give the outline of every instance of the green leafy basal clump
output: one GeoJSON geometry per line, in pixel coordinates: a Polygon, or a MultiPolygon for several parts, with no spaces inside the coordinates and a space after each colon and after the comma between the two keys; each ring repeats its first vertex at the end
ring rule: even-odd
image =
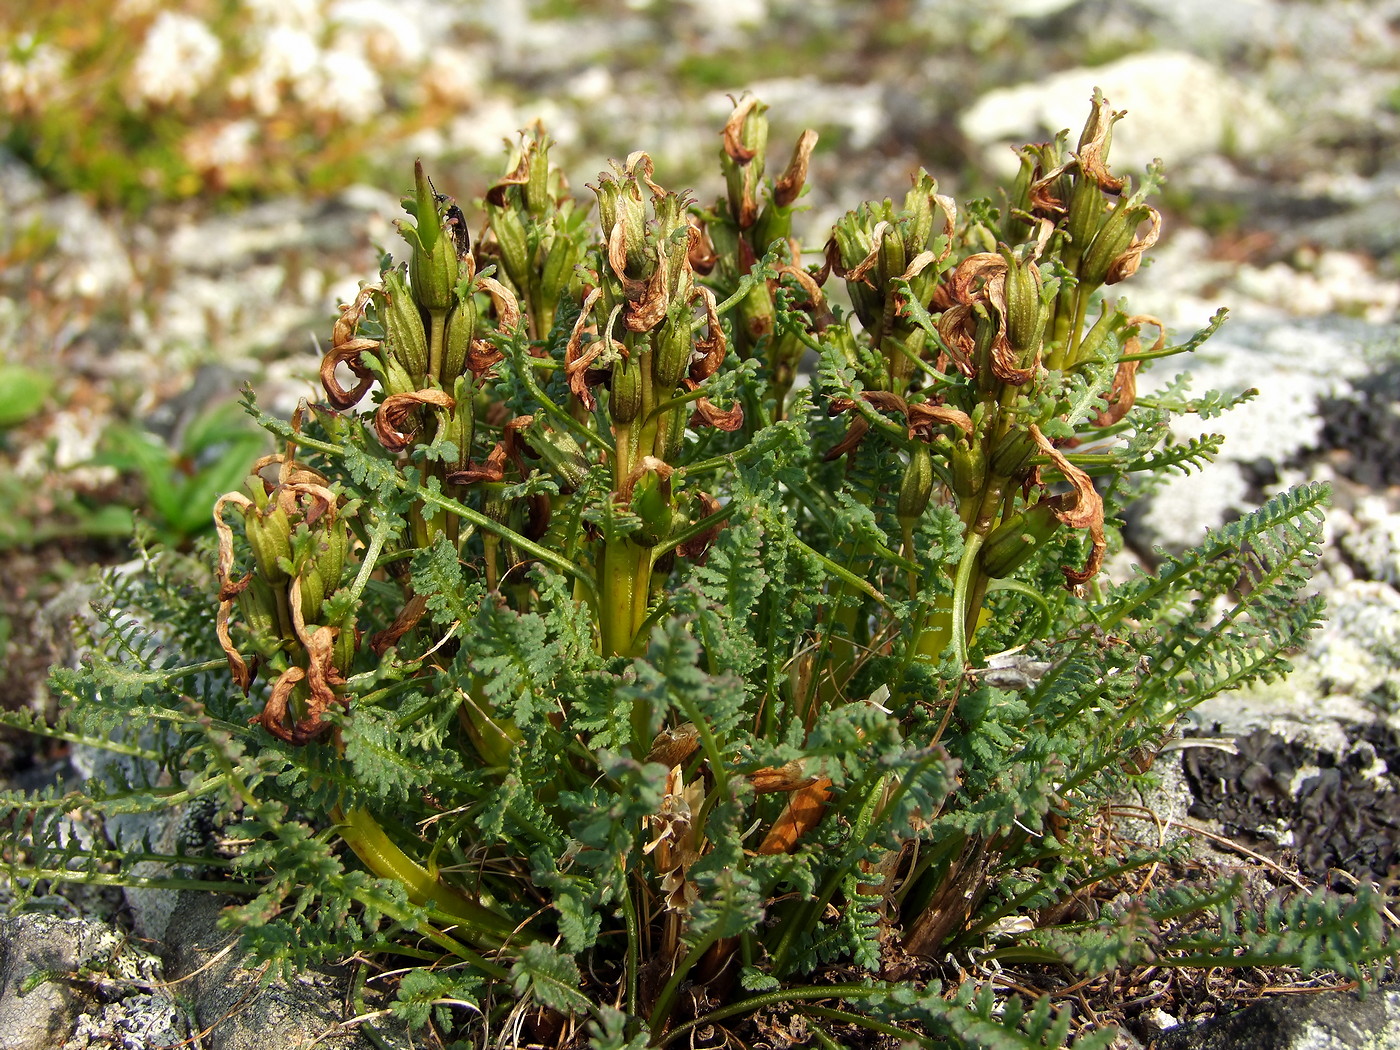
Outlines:
{"type": "Polygon", "coordinates": [[[797,1014],[831,1046],[856,1025],[923,1045],[1054,1046],[1084,1026],[1064,1007],[1020,1002],[938,963],[966,952],[1096,973],[1152,960],[1157,966],[1290,965],[1370,981],[1390,955],[1376,897],[1309,894],[1251,911],[1239,884],[1171,886],[1141,896],[1142,870],[1175,854],[1113,832],[1114,813],[1184,714],[1206,697],[1278,675],[1322,612],[1305,587],[1319,551],[1325,490],[1302,486],[1130,579],[1109,584],[1101,565],[1119,545],[1117,511],[1172,471],[1189,472],[1216,453],[1219,438],[1173,444],[1171,415],[1226,407],[1218,394],[1190,402],[1179,385],[1138,399],[1138,367],[1197,346],[1223,318],[1180,346],[1105,290],[1132,275],[1158,233],[1155,168],[1136,186],[1106,166],[1114,114],[1098,96],[1082,137],[1024,148],[1020,176],[1001,201],[958,206],[922,171],[904,200],[866,202],[835,224],[820,264],[807,266],[791,228],[816,136],[807,132],[779,177],[767,176],[765,108],[746,95],[723,131],[725,196],[708,209],[660,187],[645,153],[598,177],[596,227],[550,166],[543,134],[530,132],[484,203],[485,234],[419,170],[403,228],[409,256],[343,308],[321,371],[329,405],[303,406],[290,421],[258,416],[283,448],[217,503],[218,544],[207,562],[148,553],[145,573],[115,578],[89,663],[53,676],[65,710],[51,733],[118,751],[127,770],[77,792],[9,798],[9,855],[17,879],[132,880],[138,859],[181,865],[165,884],[216,886],[247,899],[227,916],[271,973],[353,954],[401,956],[397,1014],[445,1033],[483,1023],[524,1043],[622,1048],[752,1039],[754,1012],[797,1014]],[[61,812],[157,809],[192,799],[216,799],[226,849],[216,856],[109,851],[54,834],[61,812]]]}

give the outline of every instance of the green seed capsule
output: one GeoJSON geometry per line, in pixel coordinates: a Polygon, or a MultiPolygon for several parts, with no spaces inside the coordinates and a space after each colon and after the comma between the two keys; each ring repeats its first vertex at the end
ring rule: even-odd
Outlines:
{"type": "Polygon", "coordinates": [[[662,396],[668,396],[677,387],[689,368],[694,348],[694,340],[687,311],[677,311],[676,316],[669,318],[655,335],[655,348],[652,354],[653,376],[662,396]]]}
{"type": "Polygon", "coordinates": [[[1059,528],[1060,522],[1055,516],[1050,502],[1054,497],[1048,498],[1015,515],[988,535],[979,554],[979,567],[990,578],[1003,578],[1009,576],[1026,563],[1032,556],[1059,528]]]}
{"type": "Polygon", "coordinates": [[[448,316],[445,331],[442,373],[438,378],[444,389],[450,389],[456,380],[463,375],[475,330],[478,317],[478,311],[473,297],[468,295],[461,299],[448,316]]]}
{"type": "Polygon", "coordinates": [[[931,453],[927,445],[919,441],[912,450],[910,459],[903,476],[897,504],[897,516],[902,519],[916,519],[921,516],[928,505],[932,496],[934,480],[931,453]]]}
{"type": "Polygon", "coordinates": [[[641,369],[644,365],[641,354],[634,352],[629,358],[614,365],[611,374],[609,412],[614,423],[626,424],[636,419],[640,412],[642,401],[642,380],[641,369]]]}
{"type": "Polygon", "coordinates": [[[960,437],[953,443],[949,454],[954,492],[958,497],[967,498],[973,496],[981,491],[985,482],[986,470],[986,463],[981,441],[960,437]]]}
{"type": "Polygon", "coordinates": [[[253,554],[258,573],[270,583],[276,583],[286,579],[286,573],[279,564],[279,559],[291,560],[292,554],[290,541],[291,527],[287,514],[279,507],[273,507],[271,511],[260,514],[254,513],[245,516],[245,532],[253,554]]]}
{"type": "Polygon", "coordinates": [[[1036,453],[1037,447],[1025,428],[1018,427],[1006,435],[992,452],[990,466],[994,476],[1002,478],[1020,478],[1025,471],[1030,458],[1036,453]]]}
{"type": "Polygon", "coordinates": [[[411,381],[410,390],[421,388],[424,383],[429,360],[427,337],[419,307],[410,291],[406,277],[401,269],[392,269],[384,274],[381,312],[386,334],[385,345],[389,357],[400,365],[411,381]]]}
{"type": "Polygon", "coordinates": [[[518,292],[523,293],[529,288],[532,269],[532,261],[526,230],[519,213],[510,206],[498,208],[489,206],[490,224],[498,242],[502,267],[518,292]]]}
{"type": "Polygon", "coordinates": [[[276,593],[271,585],[262,575],[254,574],[248,585],[238,596],[237,601],[242,618],[250,634],[256,638],[269,639],[276,637],[278,631],[276,593]]]}

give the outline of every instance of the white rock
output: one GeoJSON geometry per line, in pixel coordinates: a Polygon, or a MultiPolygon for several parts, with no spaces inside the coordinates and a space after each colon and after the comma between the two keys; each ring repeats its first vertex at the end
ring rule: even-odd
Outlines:
{"type": "Polygon", "coordinates": [[[1275,138],[1284,128],[1283,118],[1263,97],[1200,57],[1182,52],[1155,51],[1136,54],[1104,66],[1076,69],[1015,86],[993,90],[976,101],[961,118],[960,127],[970,140],[987,148],[987,162],[1004,171],[1014,171],[1017,161],[1003,146],[1039,140],[1069,127],[1073,146],[1088,114],[1094,87],[1101,89],[1115,110],[1128,110],[1129,117],[1115,126],[1109,165],[1118,173],[1140,169],[1157,157],[1168,166],[1210,152],[1253,152],[1275,138]]]}

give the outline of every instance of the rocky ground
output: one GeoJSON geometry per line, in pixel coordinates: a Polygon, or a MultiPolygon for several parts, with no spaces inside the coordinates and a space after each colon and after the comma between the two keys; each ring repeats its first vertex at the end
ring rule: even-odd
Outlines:
{"type": "MultiPolygon", "coordinates": [[[[1154,545],[1183,546],[1289,483],[1326,478],[1336,487],[1327,554],[1316,581],[1332,610],[1289,679],[1205,705],[1187,734],[1209,742],[1168,753],[1185,774],[1184,820],[1237,842],[1294,876],[1343,888],[1360,878],[1400,898],[1400,416],[1400,2],[1012,0],[969,6],[945,0],[890,0],[877,4],[727,0],[722,3],[453,4],[421,0],[404,8],[432,32],[432,45],[471,71],[472,92],[460,115],[394,146],[404,162],[423,154],[442,188],[468,200],[498,172],[500,139],[542,116],[579,187],[610,157],[646,147],[665,185],[692,184],[702,200],[720,192],[711,167],[730,92],[748,86],[770,104],[778,155],[805,125],[824,134],[813,165],[810,228],[818,231],[847,205],[876,193],[900,194],[921,163],[951,192],[966,197],[1006,170],[1010,145],[1080,124],[1095,84],[1130,115],[1113,142],[1118,169],[1163,157],[1169,173],[1165,240],[1125,294],[1184,336],[1226,305],[1234,319],[1187,363],[1198,389],[1259,387],[1259,398],[1209,427],[1228,432],[1225,458],[1205,475],[1170,487],[1131,523],[1135,557],[1150,562],[1154,545]]],[[[199,199],[120,214],[60,189],[15,155],[0,158],[0,361],[42,365],[55,383],[31,418],[0,432],[0,632],[3,706],[46,708],[42,668],[64,655],[65,587],[93,564],[121,561],[130,527],[121,507],[145,506],[165,535],[185,540],[203,527],[180,509],[205,499],[229,440],[203,437],[211,409],[253,378],[265,403],[286,409],[309,394],[331,316],[396,238],[390,225],[404,179],[230,207],[199,199]],[[126,431],[149,434],[172,453],[157,468],[131,456],[126,431]]],[[[109,1009],[152,984],[151,961],[131,954],[122,993],[56,994],[68,1026],[0,1047],[158,1046],[192,1035],[187,1015],[127,1022],[109,1009]]],[[[99,930],[74,927],[58,939],[47,926],[42,938],[66,945],[58,969],[121,955],[99,930]]],[[[0,762],[13,778],[42,767],[49,755],[7,736],[0,762]]],[[[0,970],[0,1017],[25,970],[12,952],[0,970]]],[[[1191,1018],[1144,1016],[1138,1034],[1191,1018]]],[[[1204,994],[1190,1016],[1208,1016],[1220,1007],[1204,994]]],[[[213,1034],[206,1046],[256,1045],[213,1034]]]]}

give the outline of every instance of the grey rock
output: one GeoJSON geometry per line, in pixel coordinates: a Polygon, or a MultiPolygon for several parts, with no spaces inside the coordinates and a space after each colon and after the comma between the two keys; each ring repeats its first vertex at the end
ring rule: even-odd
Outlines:
{"type": "Polygon", "coordinates": [[[1165,1031],[1153,1043],[1154,1050],[1393,1050],[1400,1047],[1400,991],[1392,988],[1368,995],[1364,1000],[1353,994],[1332,993],[1274,998],[1198,1026],[1183,1026],[1165,1031]]]}
{"type": "MultiPolygon", "coordinates": [[[[372,1050],[372,1044],[352,1025],[341,1024],[351,1017],[344,1010],[344,982],[338,975],[313,970],[291,980],[260,987],[259,972],[243,967],[235,937],[217,926],[219,909],[228,902],[203,893],[182,893],[167,925],[165,943],[167,979],[181,982],[185,995],[189,997],[208,1050],[291,1050],[313,1044],[332,1050],[372,1050]]],[[[381,1018],[374,1022],[382,1040],[389,1046],[410,1045],[405,1037],[399,1042],[393,1025],[381,1018]]]]}
{"type": "MultiPolygon", "coordinates": [[[[109,982],[137,981],[146,985],[156,972],[153,959],[130,948],[126,936],[106,923],[85,919],[60,919],[49,915],[27,914],[0,919],[0,1050],[50,1050],[63,1045],[84,1011],[98,1009],[102,999],[122,998],[111,994],[109,982]]],[[[164,1029],[171,1035],[179,1030],[178,1018],[166,1010],[170,1022],[164,1029]]],[[[135,1050],[157,1044],[127,1042],[135,1050]]]]}

